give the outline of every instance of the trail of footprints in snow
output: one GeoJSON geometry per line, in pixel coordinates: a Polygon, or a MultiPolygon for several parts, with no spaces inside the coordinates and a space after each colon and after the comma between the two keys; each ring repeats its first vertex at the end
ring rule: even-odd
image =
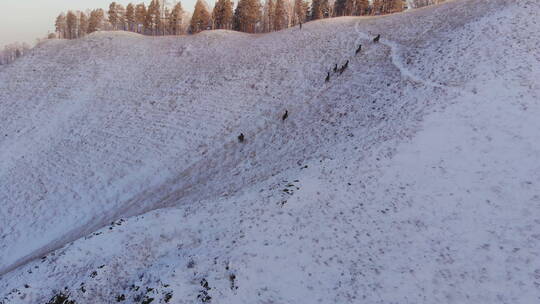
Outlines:
{"type": "MultiPolygon", "coordinates": [[[[390,48],[391,52],[391,57],[392,63],[400,72],[404,76],[414,81],[425,85],[431,87],[436,88],[445,89],[451,92],[459,94],[464,94],[468,96],[474,95],[473,93],[465,91],[455,87],[448,86],[428,80],[422,78],[416,75],[410,70],[406,67],[399,55],[401,46],[397,43],[388,39],[382,39],[378,42],[390,48]]],[[[367,34],[359,32],[359,35],[362,39],[371,40],[371,39],[367,34]]]]}

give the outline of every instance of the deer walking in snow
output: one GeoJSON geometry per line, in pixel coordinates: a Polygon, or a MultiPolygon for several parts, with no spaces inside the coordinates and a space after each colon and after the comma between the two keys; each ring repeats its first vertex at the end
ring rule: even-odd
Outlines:
{"type": "Polygon", "coordinates": [[[341,75],[348,67],[349,60],[347,60],[345,64],[339,69],[339,74],[341,75]]]}

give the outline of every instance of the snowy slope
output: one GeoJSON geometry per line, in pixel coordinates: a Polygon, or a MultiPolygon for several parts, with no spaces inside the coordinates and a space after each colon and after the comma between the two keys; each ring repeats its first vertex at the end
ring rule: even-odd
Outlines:
{"type": "Polygon", "coordinates": [[[217,30],[183,38],[151,38],[122,33],[99,33],[78,41],[51,41],[0,72],[0,299],[6,303],[44,303],[62,292],[79,303],[139,302],[168,303],[471,303],[534,303],[540,301],[540,164],[540,104],[540,23],[538,1],[467,1],[462,0],[382,18],[340,18],[309,23],[300,31],[296,28],[265,35],[249,35],[217,30]],[[350,59],[349,70],[325,83],[326,71],[350,59]],[[381,44],[372,44],[369,39],[382,32],[381,44]],[[365,47],[361,55],[353,55],[359,42],[365,47]],[[247,141],[241,145],[235,138],[242,131],[247,141]],[[280,119],[286,108],[290,114],[286,122],[280,119]]]}

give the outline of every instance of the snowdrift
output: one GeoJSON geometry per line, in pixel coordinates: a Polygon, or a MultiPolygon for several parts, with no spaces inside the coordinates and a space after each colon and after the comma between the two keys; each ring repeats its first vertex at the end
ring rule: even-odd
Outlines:
{"type": "Polygon", "coordinates": [[[532,303],[540,300],[540,221],[540,164],[540,105],[539,4],[534,1],[457,1],[387,17],[327,19],[267,35],[249,35],[226,31],[211,31],[192,36],[151,38],[127,33],[97,33],[77,41],[50,41],[0,72],[0,303],[43,303],[62,296],[80,303],[138,302],[157,303],[532,303]],[[331,70],[348,62],[348,68],[341,75],[331,70]],[[371,41],[379,32],[383,36],[379,44],[371,41]],[[239,133],[246,134],[243,144],[236,139],[239,133]],[[359,55],[354,52],[360,43],[364,47],[359,55]]]}

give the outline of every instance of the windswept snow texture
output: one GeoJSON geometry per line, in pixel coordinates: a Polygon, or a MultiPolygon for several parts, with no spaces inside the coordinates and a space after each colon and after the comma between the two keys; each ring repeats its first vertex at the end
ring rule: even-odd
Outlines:
{"type": "Polygon", "coordinates": [[[267,35],[249,35],[226,31],[211,31],[192,36],[153,38],[123,33],[97,33],[77,41],[49,41],[0,72],[0,303],[46,303],[64,296],[79,303],[481,303],[540,303],[540,6],[539,1],[489,0],[461,0],[385,17],[327,19],[267,35]],[[350,60],[343,75],[331,73],[331,82],[325,83],[326,72],[350,60]],[[380,43],[370,41],[378,33],[383,34],[380,43]],[[239,133],[246,134],[243,144],[236,139],[239,133]],[[353,54],[360,43],[363,52],[353,54]],[[286,109],[290,117],[281,120],[286,109]]]}

